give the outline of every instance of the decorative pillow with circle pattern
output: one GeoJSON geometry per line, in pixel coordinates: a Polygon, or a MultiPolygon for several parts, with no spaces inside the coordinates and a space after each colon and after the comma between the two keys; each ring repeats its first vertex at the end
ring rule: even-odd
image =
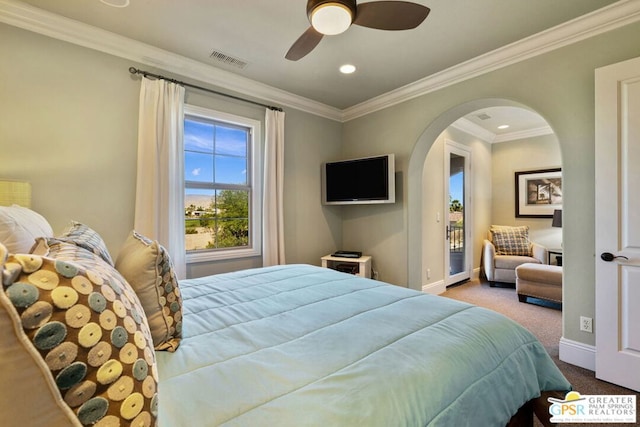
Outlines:
{"type": "MultiPolygon", "coordinates": [[[[21,330],[49,370],[49,386],[58,392],[82,425],[109,426],[156,426],[158,397],[157,392],[157,368],[148,325],[136,294],[112,267],[84,249],[76,247],[77,252],[85,251],[84,257],[75,262],[31,254],[1,256],[4,297],[8,297],[16,312],[17,330],[21,330]],[[92,264],[102,264],[93,269],[92,264]]],[[[33,390],[34,393],[43,393],[48,390],[33,390]]],[[[6,250],[0,244],[0,253],[6,250]]]]}
{"type": "Polygon", "coordinates": [[[115,266],[133,288],[140,299],[149,323],[154,344],[156,350],[166,350],[172,352],[178,348],[182,333],[182,301],[178,283],[170,256],[164,247],[157,242],[147,238],[133,230],[118,253],[115,266]]]}
{"type": "Polygon", "coordinates": [[[56,236],[55,238],[60,241],[74,244],[91,252],[101,257],[106,262],[112,266],[115,265],[106,245],[100,234],[86,225],[76,221],[72,221],[69,227],[65,230],[61,236],[56,236]]]}
{"type": "Polygon", "coordinates": [[[79,263],[85,268],[98,271],[109,280],[119,283],[127,283],[125,278],[111,265],[105,262],[100,255],[86,249],[75,244],[60,240],[57,238],[38,238],[31,253],[52,258],[79,263]]]}

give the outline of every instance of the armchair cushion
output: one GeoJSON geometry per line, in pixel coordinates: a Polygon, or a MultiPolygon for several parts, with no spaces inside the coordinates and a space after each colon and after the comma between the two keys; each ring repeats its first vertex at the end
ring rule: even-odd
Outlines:
{"type": "Polygon", "coordinates": [[[533,257],[523,256],[518,256],[505,255],[501,256],[496,256],[494,260],[495,269],[514,270],[520,265],[524,263],[539,263],[539,261],[533,257]]]}
{"type": "Polygon", "coordinates": [[[525,256],[531,256],[531,245],[528,236],[529,227],[527,226],[510,227],[498,226],[492,226],[490,230],[491,234],[491,238],[496,250],[496,255],[525,256]]]}

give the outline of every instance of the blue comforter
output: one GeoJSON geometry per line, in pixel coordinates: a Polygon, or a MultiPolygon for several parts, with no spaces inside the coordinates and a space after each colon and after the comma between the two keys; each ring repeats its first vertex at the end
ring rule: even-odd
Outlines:
{"type": "Polygon", "coordinates": [[[180,285],[184,303],[183,340],[176,353],[158,352],[159,388],[159,421],[161,427],[202,426],[456,426],[504,426],[519,407],[545,390],[569,390],[570,386],[536,338],[522,327],[501,315],[483,308],[323,268],[305,265],[289,265],[242,271],[182,281],[180,285]]]}

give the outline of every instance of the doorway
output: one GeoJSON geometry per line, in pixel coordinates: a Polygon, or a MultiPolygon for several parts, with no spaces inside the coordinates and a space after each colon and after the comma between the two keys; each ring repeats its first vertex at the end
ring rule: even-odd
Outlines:
{"type": "MultiPolygon", "coordinates": [[[[467,194],[472,202],[464,201],[464,236],[466,252],[464,258],[471,279],[480,276],[481,252],[482,243],[491,224],[512,224],[521,221],[515,219],[514,171],[525,170],[544,164],[562,165],[558,140],[547,122],[541,116],[544,126],[536,127],[529,131],[512,127],[507,134],[489,133],[480,129],[486,121],[485,112],[496,125],[502,109],[509,109],[505,113],[518,114],[524,111],[529,114],[519,115],[520,120],[528,117],[533,110],[512,101],[491,99],[471,102],[452,109],[436,119],[425,131],[418,141],[411,157],[409,166],[408,191],[411,196],[408,201],[408,247],[409,285],[428,293],[443,293],[449,285],[465,280],[465,276],[459,277],[456,269],[449,270],[455,256],[460,256],[449,249],[446,235],[449,222],[449,191],[444,187],[449,181],[449,173],[444,171],[445,163],[451,169],[449,154],[445,154],[445,141],[450,140],[468,149],[474,156],[467,161],[469,166],[467,194]],[[494,158],[504,167],[493,167],[494,158]]],[[[560,247],[562,230],[551,227],[550,219],[525,220],[530,227],[530,237],[546,247],[560,247]]],[[[456,246],[455,251],[462,249],[456,246]]]]}
{"type": "Polygon", "coordinates": [[[467,147],[446,139],[444,165],[445,177],[444,181],[445,187],[445,203],[443,211],[445,215],[445,237],[444,258],[445,262],[444,273],[445,287],[468,280],[471,276],[471,261],[473,258],[472,231],[471,210],[471,201],[469,187],[469,183],[471,159],[471,150],[467,147]]]}

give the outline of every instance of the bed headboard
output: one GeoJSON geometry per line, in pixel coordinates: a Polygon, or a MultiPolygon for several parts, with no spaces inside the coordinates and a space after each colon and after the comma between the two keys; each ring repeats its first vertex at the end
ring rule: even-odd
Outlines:
{"type": "Polygon", "coordinates": [[[9,206],[15,204],[29,208],[31,207],[31,185],[29,182],[12,180],[0,180],[0,206],[9,206]]]}

